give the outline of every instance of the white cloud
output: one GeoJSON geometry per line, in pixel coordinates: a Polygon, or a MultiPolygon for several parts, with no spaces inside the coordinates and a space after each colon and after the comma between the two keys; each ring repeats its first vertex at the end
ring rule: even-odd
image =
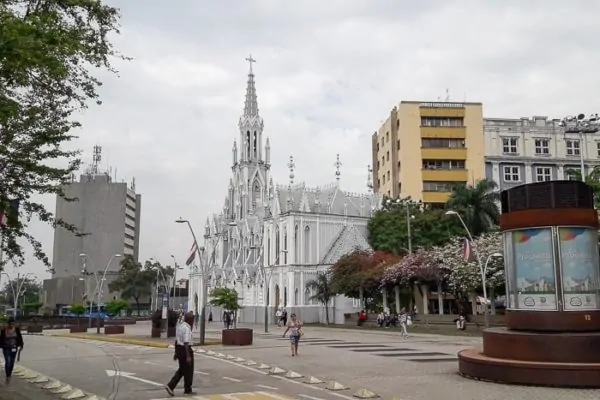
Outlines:
{"type": "MultiPolygon", "coordinates": [[[[600,2],[544,0],[488,2],[469,0],[454,2],[429,0],[416,2],[346,0],[281,2],[276,0],[238,1],[183,0],[176,2],[147,0],[141,8],[138,2],[116,0],[110,2],[123,9],[122,35],[115,40],[119,48],[134,60],[120,63],[120,78],[105,76],[102,92],[104,105],[87,111],[77,145],[85,150],[88,163],[93,144],[103,145],[105,169],[110,163],[126,181],[135,176],[138,190],[143,196],[141,250],[142,259],[153,256],[168,263],[170,254],[186,257],[191,241],[187,230],[172,221],[181,215],[191,220],[198,231],[209,213],[221,209],[229,180],[232,142],[238,137],[237,122],[243,106],[248,67],[244,59],[251,52],[257,61],[255,68],[260,111],[265,121],[265,135],[271,138],[273,175],[280,183],[287,183],[287,160],[292,153],[296,160],[296,180],[319,185],[333,181],[336,153],[342,160],[342,186],[349,191],[363,191],[366,183],[366,165],[371,163],[370,136],[399,100],[428,100],[443,96],[448,87],[452,99],[484,102],[484,114],[495,117],[518,117],[536,114],[557,117],[576,112],[596,112],[594,90],[600,82],[595,66],[600,62],[594,39],[600,32],[597,20],[600,2]]],[[[52,231],[47,227],[34,223],[32,232],[42,239],[48,252],[52,252],[52,231]]],[[[43,268],[32,258],[26,269],[42,275],[43,268]]],[[[50,209],[54,209],[54,199],[45,199],[50,209]]]]}

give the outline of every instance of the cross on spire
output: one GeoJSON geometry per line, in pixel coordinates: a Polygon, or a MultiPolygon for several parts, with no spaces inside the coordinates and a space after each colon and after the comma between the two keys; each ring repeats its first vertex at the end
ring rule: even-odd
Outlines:
{"type": "Polygon", "coordinates": [[[256,61],[252,56],[251,54],[248,55],[250,56],[244,59],[249,62],[249,74],[253,74],[253,69],[252,64],[256,62],[256,61]]]}

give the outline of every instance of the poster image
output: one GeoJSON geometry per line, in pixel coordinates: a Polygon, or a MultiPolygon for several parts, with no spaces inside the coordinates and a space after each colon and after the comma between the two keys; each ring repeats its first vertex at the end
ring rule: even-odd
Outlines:
{"type": "Polygon", "coordinates": [[[512,232],[512,239],[514,255],[514,268],[518,294],[516,303],[518,309],[542,310],[557,310],[556,283],[552,235],[552,228],[535,228],[512,232]]]}
{"type": "Polygon", "coordinates": [[[568,311],[598,309],[597,297],[598,289],[598,235],[596,230],[587,228],[572,227],[559,228],[559,239],[562,273],[562,285],[564,301],[564,309],[568,311]]]}

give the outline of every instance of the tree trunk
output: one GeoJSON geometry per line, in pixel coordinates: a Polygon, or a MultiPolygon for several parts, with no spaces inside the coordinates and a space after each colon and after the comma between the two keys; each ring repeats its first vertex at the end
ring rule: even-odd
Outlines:
{"type": "Polygon", "coordinates": [[[490,313],[491,315],[495,315],[496,313],[494,297],[495,297],[494,292],[494,287],[492,286],[493,287],[489,287],[488,296],[490,303],[490,313]]]}
{"type": "Polygon", "coordinates": [[[364,291],[363,287],[359,287],[359,300],[361,308],[363,309],[365,308],[364,295],[364,291]]]}
{"type": "Polygon", "coordinates": [[[139,298],[135,297],[134,299],[136,303],[137,313],[138,311],[138,317],[140,316],[141,308],[139,300],[139,298]]]}
{"type": "Polygon", "coordinates": [[[325,304],[324,303],[325,308],[326,324],[328,325],[330,324],[329,315],[329,298],[325,304]]]}
{"type": "Polygon", "coordinates": [[[438,307],[439,316],[444,314],[444,306],[442,288],[442,283],[440,280],[437,284],[438,307]]]}

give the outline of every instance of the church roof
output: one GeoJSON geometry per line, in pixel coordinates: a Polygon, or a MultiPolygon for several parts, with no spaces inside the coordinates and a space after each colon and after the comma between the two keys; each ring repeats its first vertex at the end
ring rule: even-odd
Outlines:
{"type": "Polygon", "coordinates": [[[337,238],[333,241],[331,246],[323,258],[320,264],[333,264],[339,260],[344,255],[356,250],[371,250],[371,247],[361,232],[353,225],[346,225],[341,231],[337,238]]]}

